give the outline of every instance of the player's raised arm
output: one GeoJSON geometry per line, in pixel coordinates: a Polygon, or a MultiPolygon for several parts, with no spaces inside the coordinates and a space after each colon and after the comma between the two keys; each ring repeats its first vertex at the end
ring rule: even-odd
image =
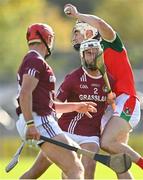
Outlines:
{"type": "Polygon", "coordinates": [[[81,21],[85,22],[94,27],[98,30],[102,38],[109,41],[113,41],[115,38],[115,32],[111,26],[109,24],[99,17],[94,15],[80,13],[77,9],[76,7],[71,4],[66,4],[64,8],[64,11],[67,16],[73,17],[79,20],[80,21],[81,21]]]}

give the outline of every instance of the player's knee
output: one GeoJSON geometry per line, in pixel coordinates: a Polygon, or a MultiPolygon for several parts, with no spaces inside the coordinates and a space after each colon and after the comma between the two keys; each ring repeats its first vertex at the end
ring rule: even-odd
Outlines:
{"type": "Polygon", "coordinates": [[[111,142],[109,141],[105,138],[101,138],[100,145],[101,149],[102,149],[106,151],[110,151],[111,147],[111,142]]]}
{"type": "Polygon", "coordinates": [[[71,164],[70,169],[68,168],[65,173],[66,173],[67,176],[70,177],[75,175],[75,177],[80,177],[78,178],[84,177],[84,168],[80,160],[79,161],[75,161],[77,162],[71,164]]]}

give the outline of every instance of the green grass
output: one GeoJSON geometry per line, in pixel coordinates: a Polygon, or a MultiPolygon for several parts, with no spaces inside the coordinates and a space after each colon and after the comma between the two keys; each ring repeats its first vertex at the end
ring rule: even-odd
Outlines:
{"type": "MultiPolygon", "coordinates": [[[[19,162],[15,168],[8,173],[5,172],[5,167],[9,162],[10,159],[0,159],[0,179],[18,179],[32,164],[34,160],[35,159],[30,157],[28,158],[23,158],[21,157],[19,162]]],[[[95,175],[95,179],[111,179],[116,179],[116,176],[113,171],[103,165],[99,163],[100,164],[97,164],[96,174],[95,175]]],[[[57,166],[53,165],[38,179],[51,179],[49,180],[56,179],[60,179],[60,176],[61,172],[59,168],[57,166]]],[[[140,168],[133,164],[131,168],[131,171],[134,176],[135,180],[139,179],[143,179],[143,170],[140,169],[140,168]]]]}

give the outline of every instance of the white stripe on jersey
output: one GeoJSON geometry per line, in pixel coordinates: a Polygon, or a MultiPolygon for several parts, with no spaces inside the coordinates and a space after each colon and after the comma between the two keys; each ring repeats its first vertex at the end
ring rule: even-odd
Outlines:
{"type": "Polygon", "coordinates": [[[78,113],[71,121],[68,128],[68,132],[72,134],[74,133],[74,130],[78,122],[84,115],[84,113],[78,113]]]}
{"type": "Polygon", "coordinates": [[[85,73],[80,77],[81,82],[87,82],[87,77],[85,73]]]}
{"type": "Polygon", "coordinates": [[[34,69],[29,69],[28,72],[29,75],[35,77],[35,75],[37,71],[34,69]]]}

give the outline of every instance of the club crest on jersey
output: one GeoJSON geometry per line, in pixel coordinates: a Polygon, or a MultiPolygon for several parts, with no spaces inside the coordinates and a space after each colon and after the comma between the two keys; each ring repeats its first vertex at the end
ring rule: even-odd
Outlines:
{"type": "Polygon", "coordinates": [[[127,107],[125,107],[122,112],[120,116],[121,117],[127,121],[129,121],[131,117],[131,110],[127,107]]]}
{"type": "Polygon", "coordinates": [[[85,84],[80,84],[80,89],[88,89],[88,86],[85,84]]]}
{"type": "Polygon", "coordinates": [[[124,110],[124,111],[126,115],[130,115],[131,112],[129,108],[127,106],[124,110]]]}
{"type": "Polygon", "coordinates": [[[49,79],[50,82],[55,82],[56,80],[55,76],[50,76],[49,79]]]}
{"type": "Polygon", "coordinates": [[[107,93],[108,91],[108,89],[106,85],[105,84],[102,88],[103,92],[107,93]]]}

